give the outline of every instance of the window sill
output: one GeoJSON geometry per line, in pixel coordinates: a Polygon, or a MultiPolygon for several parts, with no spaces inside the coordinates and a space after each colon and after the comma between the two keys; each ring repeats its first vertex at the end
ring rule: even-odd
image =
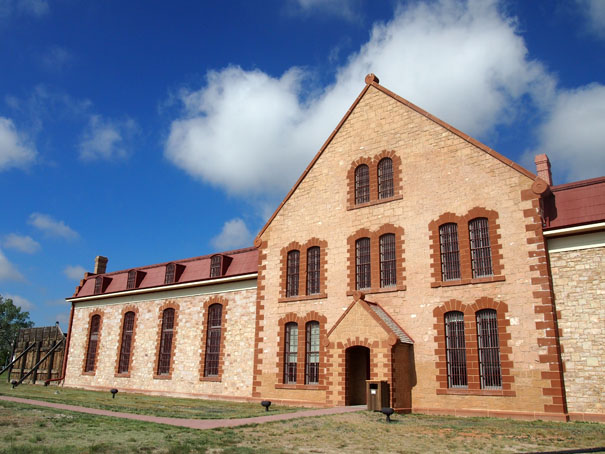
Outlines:
{"type": "Polygon", "coordinates": [[[130,372],[126,372],[124,373],[115,373],[114,377],[117,378],[130,378],[131,375],[130,372]]]}
{"type": "Polygon", "coordinates": [[[163,375],[154,374],[153,377],[153,379],[164,380],[171,380],[171,374],[167,374],[163,375]]]}
{"type": "Polygon", "coordinates": [[[319,293],[321,294],[305,295],[297,296],[280,298],[278,299],[278,303],[292,302],[303,301],[309,301],[313,300],[326,299],[328,294],[324,293],[319,293]]]}
{"type": "Polygon", "coordinates": [[[221,377],[219,376],[214,376],[212,377],[200,377],[200,381],[205,382],[221,382],[221,377]]]}
{"type": "MultiPolygon", "coordinates": [[[[361,292],[365,295],[373,294],[392,293],[406,290],[406,285],[398,285],[394,287],[381,288],[377,288],[361,289],[357,291],[361,292]]],[[[353,296],[356,291],[350,291],[345,294],[348,296],[353,296]]]]}
{"type": "Polygon", "coordinates": [[[446,389],[437,389],[437,395],[462,395],[485,396],[515,397],[516,397],[516,392],[511,390],[495,389],[474,389],[452,388],[448,388],[446,389]]]}
{"type": "Polygon", "coordinates": [[[499,276],[491,276],[478,278],[468,279],[464,279],[452,281],[440,281],[431,283],[431,288],[444,287],[457,286],[464,285],[485,283],[496,282],[500,282],[505,281],[505,276],[501,275],[499,276]]]}
{"type": "Polygon", "coordinates": [[[399,195],[395,195],[392,197],[382,199],[374,200],[368,202],[357,204],[350,206],[347,207],[347,211],[355,210],[361,208],[365,208],[365,207],[377,205],[390,202],[392,201],[399,200],[403,199],[403,197],[400,193],[399,195]]]}
{"type": "Polygon", "coordinates": [[[276,384],[274,389],[279,389],[302,390],[315,390],[320,391],[327,390],[327,386],[325,385],[315,385],[295,384],[276,384]]]}
{"type": "Polygon", "coordinates": [[[95,371],[86,371],[81,373],[83,374],[81,375],[88,376],[93,376],[95,375],[95,371]]]}

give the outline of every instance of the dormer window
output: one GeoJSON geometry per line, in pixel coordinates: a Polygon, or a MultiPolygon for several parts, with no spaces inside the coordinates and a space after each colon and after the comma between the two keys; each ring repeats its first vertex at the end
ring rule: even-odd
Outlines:
{"type": "Polygon", "coordinates": [[[136,286],[136,274],[137,274],[136,270],[131,270],[128,272],[127,289],[134,289],[136,286]]]}
{"type": "Polygon", "coordinates": [[[175,281],[175,270],[176,266],[174,263],[170,263],[166,265],[165,284],[173,284],[175,281]]]}
{"type": "Polygon", "coordinates": [[[101,294],[103,290],[103,279],[101,276],[97,276],[95,279],[94,295],[95,294],[101,294]]]}
{"type": "Polygon", "coordinates": [[[211,258],[210,273],[210,278],[219,277],[222,275],[222,256],[220,255],[215,255],[211,258]]]}

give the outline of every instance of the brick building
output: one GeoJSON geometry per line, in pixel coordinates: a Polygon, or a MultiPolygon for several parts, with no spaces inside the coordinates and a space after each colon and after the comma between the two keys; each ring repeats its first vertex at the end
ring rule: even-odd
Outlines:
{"type": "Polygon", "coordinates": [[[72,298],[72,317],[65,385],[95,388],[118,388],[176,395],[272,400],[313,405],[348,405],[366,403],[366,379],[387,381],[391,406],[401,411],[559,419],[605,420],[604,375],[600,366],[605,362],[605,260],[605,178],[553,187],[547,156],[537,157],[539,177],[381,86],[375,76],[367,75],[364,89],[255,240],[254,248],[106,274],[103,257],[93,273],[87,274],[72,298]]]}

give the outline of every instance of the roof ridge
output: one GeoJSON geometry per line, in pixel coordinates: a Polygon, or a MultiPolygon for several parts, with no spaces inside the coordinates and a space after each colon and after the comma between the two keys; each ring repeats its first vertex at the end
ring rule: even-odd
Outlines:
{"type": "Polygon", "coordinates": [[[551,186],[551,191],[557,191],[581,187],[593,185],[594,184],[605,183],[605,176],[601,176],[603,177],[599,177],[571,182],[558,185],[551,186]]]}

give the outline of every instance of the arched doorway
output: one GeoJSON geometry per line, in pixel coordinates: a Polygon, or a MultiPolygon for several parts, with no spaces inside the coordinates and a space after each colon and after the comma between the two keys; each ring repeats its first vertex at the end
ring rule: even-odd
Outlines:
{"type": "Polygon", "coordinates": [[[361,346],[349,347],[345,352],[345,367],[346,371],[345,400],[345,405],[359,405],[366,404],[366,382],[370,377],[370,352],[369,348],[361,346]]]}

